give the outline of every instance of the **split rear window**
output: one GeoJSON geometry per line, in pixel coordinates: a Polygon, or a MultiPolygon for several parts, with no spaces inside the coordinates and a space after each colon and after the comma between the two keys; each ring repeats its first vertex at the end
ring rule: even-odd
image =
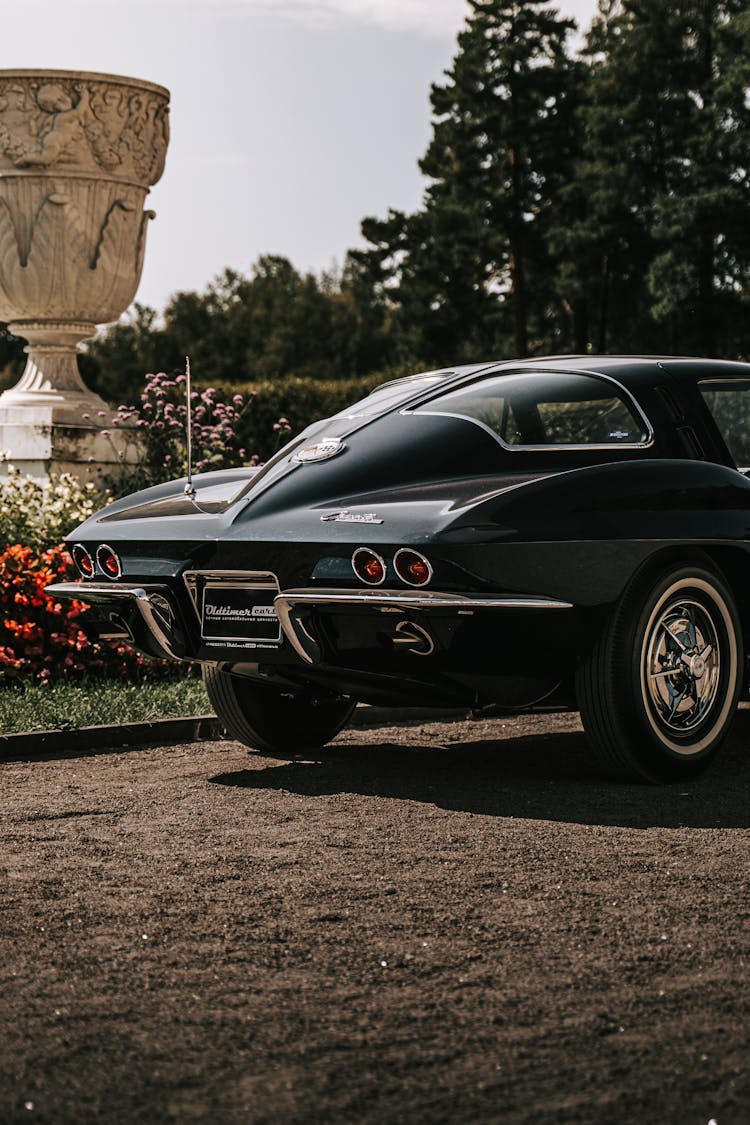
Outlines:
{"type": "Polygon", "coordinates": [[[536,372],[489,377],[436,398],[415,408],[415,413],[452,415],[474,422],[490,432],[509,448],[527,448],[615,447],[644,445],[652,438],[647,421],[623,389],[610,380],[587,374],[536,372]]]}

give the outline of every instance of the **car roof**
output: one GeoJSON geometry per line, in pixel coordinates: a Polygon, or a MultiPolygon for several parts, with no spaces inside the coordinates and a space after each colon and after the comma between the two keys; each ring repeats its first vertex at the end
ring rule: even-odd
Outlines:
{"type": "Polygon", "coordinates": [[[354,407],[362,407],[386,388],[402,388],[403,394],[387,401],[378,409],[353,414],[351,406],[333,417],[359,419],[361,424],[367,420],[418,405],[434,396],[456,390],[469,383],[506,374],[519,374],[525,371],[550,374],[591,373],[610,377],[634,394],[656,386],[668,387],[677,383],[693,384],[702,379],[737,379],[750,380],[750,363],[685,356],[564,354],[520,359],[507,359],[449,366],[418,372],[380,384],[354,407]],[[431,388],[425,386],[427,380],[432,382],[431,388]]]}
{"type": "Polygon", "coordinates": [[[590,372],[610,376],[633,388],[645,383],[666,382],[675,379],[690,382],[699,378],[716,377],[750,379],[750,363],[682,356],[598,355],[575,354],[533,357],[520,360],[505,360],[445,370],[444,374],[454,375],[459,386],[463,379],[480,374],[491,376],[527,370],[551,372],[590,372]]]}
{"type": "Polygon", "coordinates": [[[671,374],[694,375],[699,369],[745,377],[750,376],[750,364],[719,359],[683,356],[597,355],[556,355],[554,356],[534,357],[521,360],[503,360],[491,369],[542,368],[547,370],[588,371],[607,373],[612,371],[625,372],[652,371],[656,369],[668,369],[671,374]]]}

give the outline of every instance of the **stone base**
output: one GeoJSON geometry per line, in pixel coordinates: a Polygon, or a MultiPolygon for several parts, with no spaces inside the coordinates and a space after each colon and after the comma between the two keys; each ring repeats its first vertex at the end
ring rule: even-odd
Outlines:
{"type": "Polygon", "coordinates": [[[8,460],[0,461],[0,477],[8,475],[8,465],[41,482],[49,480],[50,474],[72,473],[84,483],[90,481],[102,487],[120,474],[124,468],[137,464],[139,459],[139,435],[133,427],[111,426],[112,412],[103,418],[80,419],[75,423],[57,418],[55,405],[0,406],[0,453],[7,455],[8,460]]]}

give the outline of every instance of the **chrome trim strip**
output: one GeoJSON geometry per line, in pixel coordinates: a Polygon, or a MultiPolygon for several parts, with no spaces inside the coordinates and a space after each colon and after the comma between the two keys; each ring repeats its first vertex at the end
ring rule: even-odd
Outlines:
{"type": "Polygon", "coordinates": [[[285,636],[296,653],[305,663],[314,664],[320,657],[319,648],[300,622],[295,622],[291,615],[297,606],[365,606],[380,612],[418,611],[432,608],[454,610],[460,615],[472,615],[476,610],[493,609],[534,609],[557,610],[573,609],[573,604],[565,601],[531,596],[487,598],[428,591],[418,594],[393,591],[383,592],[379,590],[348,592],[325,590],[292,590],[279,594],[274,601],[285,636]]]}
{"type": "Polygon", "coordinates": [[[91,600],[96,602],[124,596],[132,596],[135,591],[145,592],[142,587],[133,585],[122,585],[114,586],[108,583],[83,581],[54,583],[45,587],[45,592],[52,596],[73,599],[82,601],[91,600]],[[92,599],[87,599],[86,594],[99,596],[92,599]]]}
{"type": "Polygon", "coordinates": [[[159,622],[145,589],[137,586],[114,586],[102,583],[70,583],[63,582],[50,584],[44,591],[54,597],[69,598],[84,602],[90,601],[94,604],[115,600],[129,599],[134,601],[144,623],[166,658],[180,660],[173,649],[171,639],[159,622]]]}
{"type": "Polygon", "coordinates": [[[416,594],[406,591],[383,591],[375,590],[369,591],[295,590],[282,592],[275,600],[302,603],[374,605],[378,608],[394,606],[412,609],[442,608],[469,609],[538,609],[557,610],[573,608],[573,603],[561,600],[532,596],[485,597],[428,591],[416,594]]]}

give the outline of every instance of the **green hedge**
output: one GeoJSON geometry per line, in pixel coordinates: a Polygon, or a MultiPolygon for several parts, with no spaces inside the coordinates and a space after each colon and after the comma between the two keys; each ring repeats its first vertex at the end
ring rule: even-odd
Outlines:
{"type": "MultiPolygon", "coordinates": [[[[381,383],[411,373],[411,369],[371,375],[343,380],[304,379],[292,376],[267,381],[233,384],[229,387],[217,387],[220,396],[231,400],[232,395],[241,394],[247,400],[241,421],[242,444],[249,455],[258,454],[261,460],[266,460],[289,435],[274,431],[273,426],[281,418],[286,418],[291,428],[291,435],[297,434],[315,420],[331,416],[364,396],[381,383]]],[[[204,389],[208,384],[201,381],[197,389],[204,389]]]]}

